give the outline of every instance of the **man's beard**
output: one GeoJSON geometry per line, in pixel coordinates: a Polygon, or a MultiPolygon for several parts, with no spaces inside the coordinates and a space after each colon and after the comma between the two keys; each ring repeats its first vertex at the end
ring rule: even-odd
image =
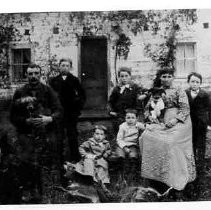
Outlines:
{"type": "Polygon", "coordinates": [[[66,75],[70,72],[66,70],[65,70],[63,71],[61,71],[61,75],[66,75]]]}
{"type": "Polygon", "coordinates": [[[40,80],[36,79],[33,78],[29,80],[30,85],[35,86],[40,82],[38,81],[40,80]]]}

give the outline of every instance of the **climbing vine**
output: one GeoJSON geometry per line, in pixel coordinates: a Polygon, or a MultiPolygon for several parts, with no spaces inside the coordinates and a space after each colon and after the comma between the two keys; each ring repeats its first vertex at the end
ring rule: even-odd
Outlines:
{"type": "MultiPolygon", "coordinates": [[[[154,42],[144,41],[145,48],[144,48],[146,56],[150,57],[159,67],[168,66],[174,66],[176,42],[178,32],[186,27],[195,23],[197,19],[196,9],[185,9],[181,10],[149,10],[145,11],[141,10],[137,11],[120,11],[98,12],[73,12],[69,13],[69,25],[64,33],[68,34],[69,30],[73,30],[76,36],[87,36],[106,35],[110,38],[112,46],[114,50],[114,67],[116,73],[117,63],[118,59],[127,59],[132,43],[131,37],[140,34],[145,34],[142,32],[148,32],[154,42]],[[161,42],[157,42],[159,36],[162,40],[161,42]]],[[[9,65],[8,58],[9,58],[8,54],[9,44],[13,39],[17,37],[18,32],[13,25],[9,26],[0,25],[0,58],[0,66],[1,72],[7,72],[9,65]],[[3,59],[4,56],[7,59],[3,59]]],[[[24,16],[26,21],[30,21],[30,13],[24,16]]]]}
{"type": "Polygon", "coordinates": [[[105,34],[104,28],[107,29],[106,33],[112,36],[113,43],[113,49],[115,50],[114,63],[115,72],[116,72],[117,60],[121,58],[127,59],[128,55],[130,51],[131,41],[131,35],[135,36],[145,31],[147,31],[155,42],[144,43],[145,46],[144,49],[146,56],[150,57],[159,67],[173,67],[175,59],[175,52],[177,40],[177,33],[181,30],[195,23],[197,19],[196,9],[184,9],[180,10],[149,10],[145,11],[141,10],[137,11],[121,11],[99,12],[77,13],[72,13],[70,18],[72,21],[75,17],[83,26],[82,34],[86,36],[92,36],[101,33],[105,34]],[[160,38],[163,40],[160,43],[155,41],[160,38]]]}
{"type": "Polygon", "coordinates": [[[18,36],[19,32],[13,25],[6,26],[2,25],[0,25],[0,77],[1,81],[0,86],[3,88],[7,88],[9,84],[9,77],[8,73],[9,65],[9,46],[10,42],[14,40],[18,36]]]}
{"type": "Polygon", "coordinates": [[[152,13],[151,12],[150,17],[152,16],[156,17],[157,21],[153,23],[154,22],[149,18],[153,24],[152,30],[152,34],[156,40],[156,36],[159,31],[163,32],[159,34],[163,41],[160,43],[146,43],[145,46],[145,51],[148,56],[149,57],[156,63],[158,67],[167,67],[174,68],[175,54],[176,47],[177,41],[177,35],[179,31],[183,28],[184,29],[188,29],[188,26],[190,26],[194,24],[197,20],[197,16],[196,11],[195,9],[191,9],[187,10],[175,10],[165,11],[163,16],[161,13],[163,11],[159,11],[156,13],[152,13]],[[164,30],[159,30],[162,28],[164,30]]]}

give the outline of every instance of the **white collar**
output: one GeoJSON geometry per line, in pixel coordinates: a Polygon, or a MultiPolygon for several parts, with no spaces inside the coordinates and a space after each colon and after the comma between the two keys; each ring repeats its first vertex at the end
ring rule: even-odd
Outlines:
{"type": "Polygon", "coordinates": [[[62,79],[65,80],[66,80],[67,76],[68,75],[62,75],[62,79]]]}
{"type": "Polygon", "coordinates": [[[127,87],[129,89],[130,88],[130,84],[128,84],[120,86],[120,94],[122,94],[127,87]]]}
{"type": "Polygon", "coordinates": [[[195,91],[191,90],[191,93],[196,94],[200,93],[199,92],[199,89],[195,91]]]}
{"type": "Polygon", "coordinates": [[[123,87],[129,88],[130,86],[130,84],[127,84],[122,86],[123,87]]]}
{"type": "Polygon", "coordinates": [[[156,107],[160,109],[164,109],[165,107],[165,105],[162,98],[160,98],[157,102],[156,104],[152,99],[151,104],[151,105],[153,109],[156,107]]]}

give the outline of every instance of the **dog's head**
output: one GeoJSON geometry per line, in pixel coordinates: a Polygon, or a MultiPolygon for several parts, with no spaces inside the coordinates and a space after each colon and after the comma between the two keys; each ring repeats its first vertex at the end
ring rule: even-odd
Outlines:
{"type": "Polygon", "coordinates": [[[72,177],[70,176],[74,173],[75,169],[75,165],[71,163],[66,161],[63,166],[65,171],[66,172],[64,176],[65,176],[67,179],[72,177]]]}

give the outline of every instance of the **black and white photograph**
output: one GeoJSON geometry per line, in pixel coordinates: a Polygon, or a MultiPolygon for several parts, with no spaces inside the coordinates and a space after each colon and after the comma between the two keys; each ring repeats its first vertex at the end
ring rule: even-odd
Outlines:
{"type": "Polygon", "coordinates": [[[0,206],[40,204],[136,203],[157,202],[161,203],[172,202],[202,202],[211,200],[211,8],[190,8],[136,9],[121,9],[82,10],[72,11],[70,7],[67,11],[57,10],[34,11],[0,12],[0,206]]]}

